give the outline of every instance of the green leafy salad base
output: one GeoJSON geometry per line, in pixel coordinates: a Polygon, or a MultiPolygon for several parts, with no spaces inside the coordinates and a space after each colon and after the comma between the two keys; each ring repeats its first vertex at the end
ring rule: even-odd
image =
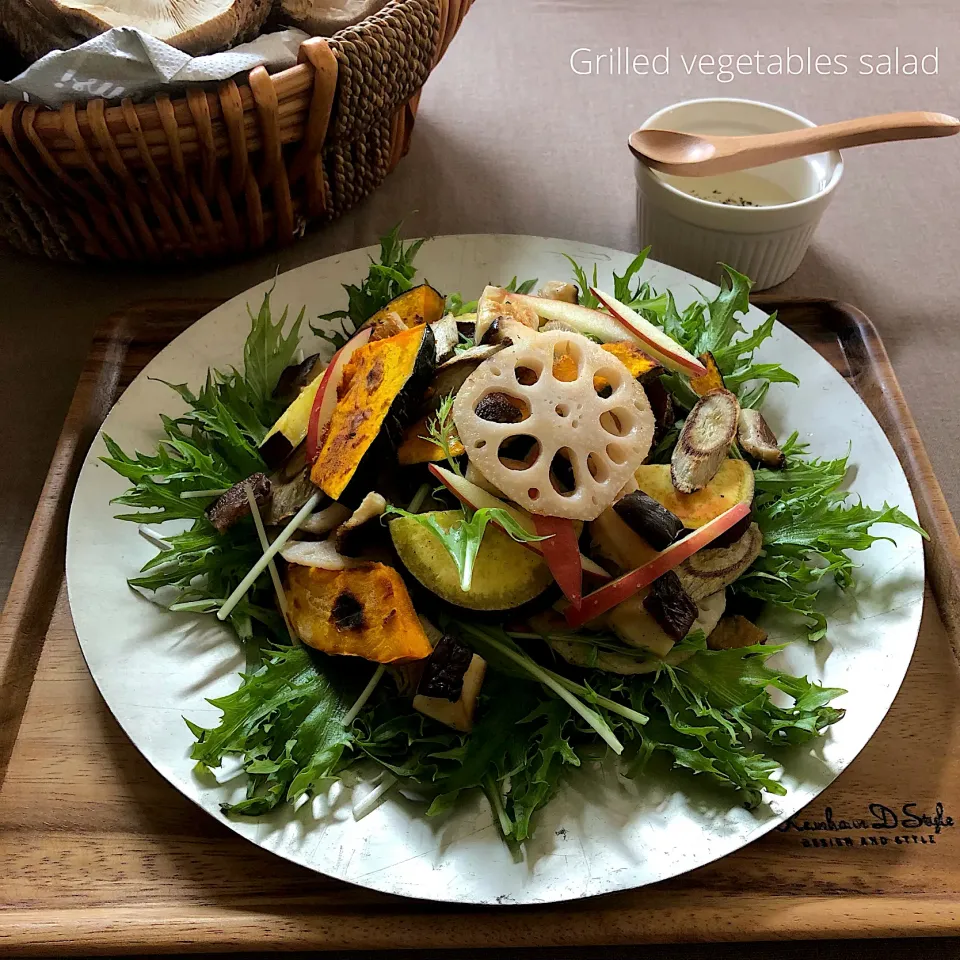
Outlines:
{"type": "MultiPolygon", "coordinates": [[[[764,793],[781,794],[779,748],[811,741],[844,715],[832,702],[844,692],[783,673],[769,661],[782,647],[771,644],[714,652],[697,633],[673,649],[692,654],[681,663],[629,678],[590,669],[558,672],[536,645],[486,622],[447,618],[439,626],[474,648],[489,664],[473,732],[462,735],[416,712],[389,680],[370,688],[371,664],[351,658],[333,658],[290,642],[266,571],[228,617],[248,661],[236,692],[209,702],[223,713],[219,725],[207,730],[186,719],[196,739],[192,754],[199,775],[209,776],[230,756],[238,757],[247,776],[246,798],[222,807],[229,816],[258,817],[284,804],[297,804],[364,760],[380,766],[382,792],[393,785],[422,799],[428,817],[452,809],[465,791],[484,791],[505,839],[518,844],[532,834],[536,814],[558,790],[566,771],[596,760],[615,743],[621,770],[628,778],[641,776],[654,756],[735,793],[748,807],[761,803],[764,793]]],[[[186,384],[169,384],[187,404],[187,413],[160,417],[164,437],[153,453],[126,453],[107,436],[105,462],[132,484],[116,502],[131,509],[118,517],[136,523],[189,522],[187,531],[165,536],[166,544],[128,583],[151,597],[175,595],[169,609],[213,615],[263,553],[250,518],[219,534],[203,513],[217,492],[265,468],[257,448],[283,408],[271,396],[279,376],[296,355],[304,313],[285,332],[287,312],[274,321],[269,293],[252,319],[241,368],[211,372],[197,393],[186,384]]],[[[763,554],[731,590],[804,627],[810,642],[823,637],[829,624],[817,607],[817,591],[829,581],[847,589],[855,576],[852,552],[870,548],[876,524],[898,525],[923,533],[913,520],[894,506],[868,507],[842,492],[848,458],[824,460],[808,456],[794,433],[783,446],[788,461],[784,470],[757,469],[753,511],[764,537],[763,554]]],[[[716,297],[701,296],[681,310],[669,291],[657,292],[638,278],[646,250],[614,282],[614,295],[663,329],[695,356],[709,349],[741,405],[759,407],[772,383],[798,383],[779,363],[754,362],[754,352],[773,333],[773,316],[747,334],[738,318],[747,312],[750,280],[730,268],[716,297]]],[[[322,316],[315,332],[337,346],[374,312],[413,284],[418,243],[404,244],[397,227],[381,241],[380,256],[361,285],[347,285],[348,308],[322,316]]],[[[681,412],[696,400],[684,377],[663,376],[681,412]]],[[[668,462],[680,423],[653,452],[654,460],[668,462]]],[[[571,260],[574,279],[585,293],[597,279],[571,260]]],[[[452,294],[447,308],[461,314],[473,306],[452,294]]],[[[536,282],[513,279],[511,288],[528,291],[536,282]]],[[[591,635],[581,641],[602,648],[604,640],[591,635]]]]}

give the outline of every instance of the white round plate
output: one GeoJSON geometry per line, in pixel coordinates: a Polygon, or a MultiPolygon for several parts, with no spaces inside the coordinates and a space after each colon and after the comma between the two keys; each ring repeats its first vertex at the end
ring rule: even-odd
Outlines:
{"type": "MultiPolygon", "coordinates": [[[[67,548],[68,587],[74,622],[90,670],[114,716],[147,759],[184,794],[246,839],[313,870],[376,890],[419,898],[475,904],[524,904],[560,901],[641,886],[673,876],[735,851],[784,821],[815,797],[856,757],[887,712],[911,659],[921,614],[924,569],[920,537],[902,528],[890,529],[898,544],[882,542],[860,556],[856,589],[826,594],[823,607],[830,617],[830,635],[819,644],[795,643],[779,656],[790,671],[850,691],[837,702],[848,714],[819,742],[782,753],[787,794],[747,812],[732,794],[684,774],[658,770],[633,783],[619,778],[609,764],[575,773],[536,819],[536,833],[517,863],[500,839],[484,797],[469,797],[451,814],[427,820],[420,806],[394,794],[359,823],[352,818],[350,790],[340,785],[296,811],[284,810],[258,821],[224,819],[218,804],[242,796],[242,776],[216,787],[196,779],[189,756],[193,739],[182,717],[212,727],[220,716],[206,701],[235,690],[243,659],[229,630],[211,617],[169,613],[128,589],[126,582],[154,552],[132,524],[116,521],[111,502],[128,484],[97,460],[106,451],[99,435],[85,460],[72,505],[67,548]]],[[[763,412],[781,437],[796,428],[818,456],[842,456],[852,440],[852,491],[872,506],[889,502],[916,516],[906,478],[882,430],[850,386],[809,346],[780,324],[760,354],[781,361],[799,376],[801,385],[774,385],[763,412]]],[[[261,284],[213,311],[176,339],[141,373],[113,408],[102,428],[127,449],[153,450],[160,435],[158,413],[179,413],[180,400],[157,379],[198,385],[209,368],[237,364],[249,325],[246,304],[256,308],[270,283],[261,284]]],[[[512,277],[567,278],[567,252],[588,268],[598,262],[601,286],[609,286],[611,270],[622,272],[633,256],[609,249],[547,238],[483,235],[441,237],[426,242],[418,257],[419,274],[441,290],[476,297],[488,281],[505,282],[512,277]]],[[[300,267],[277,277],[272,299],[276,317],[287,303],[292,317],[305,305],[308,319],[345,304],[341,283],[362,281],[374,247],[300,267]]],[[[712,296],[716,287],[649,260],[641,275],[673,291],[681,307],[694,297],[693,285],[712,296]]],[[[744,324],[750,329],[764,319],[764,313],[752,308],[744,324]]],[[[767,619],[774,639],[785,633],[767,619]]]]}

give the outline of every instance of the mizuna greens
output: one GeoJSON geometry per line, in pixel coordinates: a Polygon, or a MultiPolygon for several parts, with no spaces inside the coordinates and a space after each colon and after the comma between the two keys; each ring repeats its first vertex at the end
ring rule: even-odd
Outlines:
{"type": "MultiPolygon", "coordinates": [[[[443,613],[436,625],[483,657],[489,666],[472,732],[460,733],[412,709],[410,698],[361,659],[328,656],[291,641],[266,571],[228,616],[249,661],[236,692],[211,703],[223,712],[219,725],[208,730],[186,720],[197,741],[192,755],[201,774],[216,770],[228,756],[238,757],[248,777],[247,798],[223,809],[233,816],[260,816],[285,803],[296,803],[355,765],[371,761],[385,773],[384,792],[396,780],[405,792],[423,799],[428,816],[450,810],[465,791],[480,789],[487,797],[505,839],[520,843],[532,833],[534,816],[558,790],[565,770],[591,762],[608,749],[616,754],[626,776],[641,776],[655,757],[735,791],[747,806],[759,805],[764,793],[783,794],[775,748],[809,742],[844,714],[830,703],[843,693],[779,671],[768,662],[782,647],[765,645],[709,650],[703,632],[693,631],[646,674],[618,675],[595,668],[602,654],[637,659],[642,655],[610,634],[563,629],[558,637],[584,649],[584,667],[572,669],[545,644],[549,632],[514,630],[507,624],[443,613]],[[774,704],[771,689],[787,696],[791,706],[774,704]]],[[[266,468],[257,447],[283,409],[272,391],[297,351],[303,312],[284,335],[287,312],[274,322],[269,292],[252,320],[241,370],[212,371],[196,395],[186,384],[170,385],[189,407],[180,417],[160,416],[164,436],[153,454],[127,454],[107,436],[105,462],[133,484],[117,502],[135,509],[118,517],[138,523],[189,522],[186,532],[162,535],[167,544],[129,584],[174,609],[214,615],[263,553],[250,516],[219,535],[203,511],[223,490],[266,468]]],[[[840,493],[848,461],[810,458],[794,434],[782,447],[787,460],[785,470],[756,469],[753,516],[763,535],[763,552],[731,592],[803,618],[811,641],[824,636],[828,622],[816,608],[817,589],[831,578],[842,588],[853,582],[852,552],[867,549],[876,539],[874,524],[920,528],[896,507],[869,508],[840,493]]],[[[780,364],[754,362],[754,352],[772,333],[774,317],[747,335],[738,318],[748,309],[749,280],[731,269],[716,298],[701,297],[681,311],[669,291],[659,292],[638,279],[646,250],[614,281],[613,294],[696,355],[710,351],[741,406],[760,407],[771,383],[798,383],[780,364]]],[[[404,245],[397,228],[381,241],[381,256],[360,286],[347,285],[348,309],[324,315],[319,334],[337,347],[372,315],[413,284],[419,242],[404,245]]],[[[536,539],[506,517],[457,505],[464,517],[456,532],[438,531],[466,587],[488,521],[494,519],[516,539],[536,539]]],[[[685,377],[667,373],[660,377],[679,411],[679,423],[661,438],[651,457],[665,463],[696,396],[685,377]]],[[[458,475],[461,467],[450,453],[449,408],[442,405],[428,432],[458,475]]],[[[444,493],[422,487],[407,506],[387,509],[428,525],[422,502],[444,493]]],[[[571,260],[584,306],[596,307],[586,271],[571,260]]],[[[463,317],[477,308],[456,294],[447,297],[448,310],[463,317]]],[[[537,281],[514,281],[509,288],[527,294],[537,281]]],[[[457,353],[474,346],[462,334],[457,353]]]]}

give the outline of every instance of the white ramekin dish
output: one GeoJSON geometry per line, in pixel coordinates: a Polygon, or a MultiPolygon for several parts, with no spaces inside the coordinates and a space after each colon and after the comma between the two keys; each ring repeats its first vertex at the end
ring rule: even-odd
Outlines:
{"type": "MultiPolygon", "coordinates": [[[[763,206],[737,206],[692,196],[638,160],[636,164],[638,215],[641,248],[651,244],[653,258],[713,281],[720,279],[719,263],[726,263],[753,279],[755,289],[763,289],[784,281],[796,270],[804,256],[817,225],[843,173],[843,161],[838,150],[755,168],[751,172],[795,200],[763,206]]],[[[816,124],[780,106],[740,99],[716,98],[681,102],[654,113],[641,126],[717,135],[742,135],[779,132],[816,124]]],[[[695,188],[697,178],[685,178],[682,184],[695,188]]]]}

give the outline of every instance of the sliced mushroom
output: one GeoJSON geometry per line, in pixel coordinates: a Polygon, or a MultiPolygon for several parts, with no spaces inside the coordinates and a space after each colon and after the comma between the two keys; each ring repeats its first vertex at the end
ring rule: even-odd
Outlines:
{"type": "Polygon", "coordinates": [[[478,302],[475,335],[476,342],[481,343],[488,329],[495,320],[502,318],[514,320],[534,331],[539,329],[539,317],[530,307],[511,301],[509,291],[499,287],[487,286],[478,302]]]}
{"type": "Polygon", "coordinates": [[[685,525],[675,515],[650,496],[638,490],[620,498],[613,508],[616,512],[633,531],[643,537],[651,547],[658,551],[664,550],[682,534],[685,525]]]}
{"type": "Polygon", "coordinates": [[[434,380],[429,390],[430,404],[435,409],[446,396],[456,393],[467,379],[480,365],[484,360],[504,349],[504,345],[478,345],[463,351],[440,365],[434,380]]]}
{"type": "Polygon", "coordinates": [[[181,0],[154,0],[150,2],[105,2],[97,0],[0,0],[0,21],[5,32],[25,57],[35,61],[52,50],[72,48],[114,27],[135,27],[150,35],[194,56],[211,53],[255,37],[271,11],[272,0],[194,0],[186,4],[181,0]]]}
{"type": "Polygon", "coordinates": [[[438,365],[443,363],[452,357],[460,338],[457,321],[452,314],[445,314],[441,319],[430,325],[434,335],[436,351],[436,361],[438,365]]]}
{"type": "Polygon", "coordinates": [[[475,711],[486,668],[486,662],[461,642],[445,635],[436,645],[431,655],[426,659],[413,704],[414,709],[458,731],[469,732],[472,728],[475,711]]]}
{"type": "Polygon", "coordinates": [[[733,615],[720,620],[717,626],[708,639],[708,647],[713,650],[736,649],[765,643],[767,636],[766,632],[742,615],[733,615]]]}
{"type": "Polygon", "coordinates": [[[739,413],[737,438],[740,446],[747,454],[763,465],[773,469],[782,469],[787,459],[779,446],[777,438],[759,411],[754,409],[744,408],[739,413]]]}
{"type": "Polygon", "coordinates": [[[482,343],[509,346],[518,341],[531,338],[536,336],[536,330],[512,318],[502,316],[494,319],[483,335],[482,343]]]}
{"type": "Polygon", "coordinates": [[[300,531],[318,536],[323,536],[330,533],[349,518],[351,513],[349,508],[339,502],[332,502],[323,509],[310,514],[300,527],[300,531]]]}
{"type": "Polygon", "coordinates": [[[291,517],[318,491],[311,481],[309,465],[305,465],[288,479],[283,479],[283,467],[272,479],[272,495],[264,517],[265,524],[269,526],[280,524],[291,517]]]}
{"type": "Polygon", "coordinates": [[[305,566],[328,570],[344,570],[363,566],[365,562],[344,556],[338,552],[334,543],[330,539],[321,541],[289,541],[280,551],[280,556],[289,563],[301,566],[305,566]]]}
{"type": "Polygon", "coordinates": [[[634,657],[605,650],[599,650],[584,642],[562,639],[558,636],[547,639],[547,644],[565,660],[573,665],[621,675],[637,675],[656,672],[666,664],[676,666],[692,655],[693,651],[670,651],[663,657],[646,658],[634,657]]]}
{"type": "Polygon", "coordinates": [[[739,406],[736,396],[725,390],[718,390],[700,399],[688,415],[671,458],[671,476],[674,487],[681,493],[692,493],[705,487],[716,474],[726,457],[737,430],[739,406]]]}
{"type": "Polygon", "coordinates": [[[553,280],[545,283],[541,286],[537,295],[543,298],[567,302],[575,304],[579,302],[579,291],[577,286],[570,282],[553,280]]]}
{"type": "Polygon", "coordinates": [[[387,502],[381,494],[371,491],[365,495],[360,504],[347,520],[337,527],[332,538],[338,552],[346,556],[356,556],[361,549],[370,532],[367,525],[378,521],[386,509],[387,502]]]}
{"type": "Polygon", "coordinates": [[[740,539],[730,547],[702,549],[681,564],[676,571],[685,590],[694,600],[699,601],[733,583],[750,567],[761,551],[763,539],[759,527],[753,522],[740,539]]]}
{"type": "Polygon", "coordinates": [[[270,500],[271,490],[271,481],[265,474],[258,472],[231,487],[204,511],[207,517],[220,534],[224,533],[237,522],[251,513],[251,508],[246,492],[246,487],[250,489],[259,508],[263,508],[270,500]]]}

